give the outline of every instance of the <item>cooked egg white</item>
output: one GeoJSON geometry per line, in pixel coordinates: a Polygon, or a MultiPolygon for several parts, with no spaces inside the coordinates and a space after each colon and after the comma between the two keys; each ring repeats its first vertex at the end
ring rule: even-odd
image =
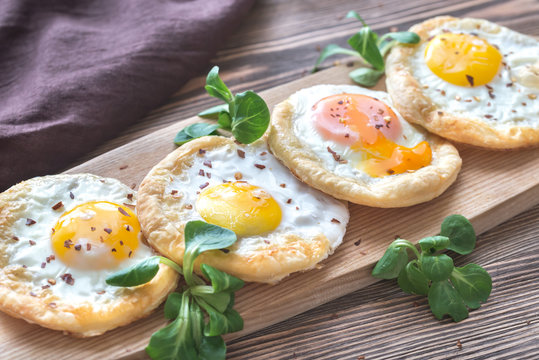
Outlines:
{"type": "Polygon", "coordinates": [[[116,180],[87,174],[41,176],[18,184],[0,195],[0,310],[52,329],[62,330],[80,336],[92,336],[130,322],[147,314],[156,307],[175,286],[176,274],[168,268],[162,268],[152,282],[136,288],[113,287],[106,284],[105,279],[115,272],[133,265],[154,254],[151,248],[144,243],[141,234],[140,225],[135,212],[136,194],[133,190],[116,180]]]}
{"type": "Polygon", "coordinates": [[[459,116],[478,119],[495,127],[522,126],[539,127],[539,121],[539,57],[539,42],[533,38],[487,21],[478,22],[467,19],[454,19],[428,32],[429,41],[422,43],[409,60],[412,74],[419,82],[424,92],[442,111],[459,116]]]}
{"type": "MultiPolygon", "coordinates": [[[[292,117],[294,134],[304,145],[312,150],[320,158],[325,168],[339,176],[361,179],[366,182],[374,182],[379,181],[379,176],[372,175],[362,167],[362,163],[368,156],[369,149],[353,148],[353,142],[360,142],[362,135],[355,134],[357,138],[350,143],[344,143],[340,141],[335,141],[335,138],[322,134],[315,124],[315,118],[317,110],[316,106],[320,101],[333,95],[346,94],[361,94],[378,100],[391,108],[391,101],[387,93],[349,85],[318,85],[309,88],[303,89],[293,94],[289,100],[294,110],[292,117]],[[346,161],[336,161],[334,152],[346,161]]],[[[393,126],[398,127],[391,140],[395,144],[409,148],[413,148],[426,139],[424,131],[406,122],[394,109],[392,115],[397,117],[398,124],[385,121],[384,117],[388,114],[378,114],[380,126],[380,137],[386,137],[381,131],[392,129],[393,126]]],[[[365,114],[364,121],[367,127],[374,131],[378,131],[365,114]]],[[[381,144],[374,147],[382,148],[374,150],[391,151],[390,144],[381,144]]],[[[348,110],[335,108],[336,115],[345,116],[348,110]]],[[[345,134],[349,140],[354,134],[354,130],[350,129],[345,134]]],[[[327,117],[335,114],[321,114],[327,117]]],[[[350,116],[361,116],[361,114],[354,114],[350,116]]]]}

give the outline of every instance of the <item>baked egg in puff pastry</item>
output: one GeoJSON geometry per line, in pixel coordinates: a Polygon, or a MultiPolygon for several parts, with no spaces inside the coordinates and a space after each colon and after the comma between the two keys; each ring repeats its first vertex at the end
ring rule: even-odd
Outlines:
{"type": "Polygon", "coordinates": [[[114,287],[106,284],[106,278],[117,271],[131,266],[152,255],[152,249],[144,243],[135,211],[136,194],[133,190],[116,180],[87,174],[64,174],[34,178],[20,183],[0,194],[0,310],[10,315],[51,329],[63,331],[79,337],[95,336],[145,316],[155,309],[176,286],[177,276],[175,271],[163,265],[153,280],[146,284],[130,288],[114,287]]]}
{"type": "Polygon", "coordinates": [[[393,107],[387,93],[349,85],[317,85],[297,92],[288,99],[276,106],[273,112],[269,134],[269,145],[272,152],[302,181],[332,196],[359,204],[383,208],[408,206],[430,200],[439,195],[454,181],[461,166],[461,160],[456,149],[448,142],[406,122],[393,107]]]}
{"type": "Polygon", "coordinates": [[[247,281],[274,283],[293,272],[310,269],[331,254],[342,241],[349,218],[347,204],[310,187],[299,181],[269,152],[265,141],[261,139],[250,145],[241,145],[231,139],[219,136],[207,136],[186,143],[170,154],[152,169],[140,185],[137,208],[143,231],[151,245],[166,256],[181,264],[184,252],[184,228],[187,221],[200,220],[235,231],[238,241],[227,249],[204,252],[196,259],[195,270],[202,262],[247,281]]]}
{"type": "Polygon", "coordinates": [[[477,146],[496,149],[506,149],[533,146],[539,144],[539,60],[539,42],[535,39],[485,20],[466,18],[438,17],[414,26],[410,29],[422,38],[415,46],[395,46],[386,60],[386,85],[395,107],[408,121],[422,125],[430,131],[452,140],[477,146]]]}

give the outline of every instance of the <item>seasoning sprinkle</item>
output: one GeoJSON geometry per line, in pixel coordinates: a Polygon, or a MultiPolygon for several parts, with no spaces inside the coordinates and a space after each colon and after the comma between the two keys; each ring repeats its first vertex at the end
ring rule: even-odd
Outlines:
{"type": "Polygon", "coordinates": [[[95,227],[91,227],[90,229],[91,231],[95,231],[97,229],[95,227]]]}
{"type": "Polygon", "coordinates": [[[237,172],[234,174],[234,178],[237,180],[241,180],[242,178],[242,174],[241,172],[237,172]]]}
{"type": "Polygon", "coordinates": [[[210,160],[205,160],[203,163],[203,165],[208,167],[211,168],[212,168],[212,164],[210,160]]]}
{"type": "Polygon", "coordinates": [[[108,228],[105,228],[103,229],[106,233],[111,234],[112,233],[112,229],[108,228]]]}
{"type": "Polygon", "coordinates": [[[261,170],[265,169],[266,166],[261,164],[254,164],[255,167],[261,170]]]}
{"type": "Polygon", "coordinates": [[[69,249],[72,247],[70,246],[74,244],[73,243],[71,239],[68,239],[64,241],[64,247],[65,247],[69,249]]]}
{"type": "Polygon", "coordinates": [[[132,194],[134,193],[131,193],[127,194],[127,199],[130,201],[132,201],[134,195],[132,194]]]}
{"type": "Polygon", "coordinates": [[[237,153],[240,158],[245,158],[245,151],[241,150],[242,149],[237,149],[237,153]]]}
{"type": "Polygon", "coordinates": [[[471,86],[473,87],[474,85],[474,78],[470,75],[466,74],[466,76],[465,74],[466,78],[470,85],[471,86]]]}
{"type": "Polygon", "coordinates": [[[286,184],[285,183],[281,183],[280,186],[280,187],[285,188],[286,188],[286,184]]]}
{"type": "Polygon", "coordinates": [[[104,290],[99,290],[101,291],[97,291],[98,296],[99,295],[102,295],[106,293],[106,291],[104,290]]]}
{"type": "Polygon", "coordinates": [[[206,177],[210,179],[211,177],[211,173],[207,172],[206,173],[206,177]]]}
{"type": "Polygon", "coordinates": [[[73,193],[71,192],[70,191],[69,195],[71,199],[74,199],[75,197],[73,193]]]}
{"type": "Polygon", "coordinates": [[[199,186],[200,189],[204,189],[205,188],[210,184],[207,182],[199,186]]]}
{"type": "Polygon", "coordinates": [[[54,210],[57,210],[61,208],[62,206],[63,208],[63,204],[62,201],[59,201],[59,202],[52,206],[53,211],[54,210]]]}
{"type": "Polygon", "coordinates": [[[42,262],[41,265],[41,267],[43,270],[46,266],[46,262],[42,262]]]}
{"type": "Polygon", "coordinates": [[[532,100],[533,100],[537,99],[537,95],[535,94],[528,94],[528,98],[532,100]]]}
{"type": "Polygon", "coordinates": [[[292,200],[290,197],[286,202],[287,204],[291,204],[292,200]]]}
{"type": "Polygon", "coordinates": [[[359,239],[355,242],[354,243],[355,246],[359,246],[361,242],[361,239],[359,239]]]}
{"type": "Polygon", "coordinates": [[[132,204],[123,203],[123,205],[133,210],[135,210],[136,206],[132,204]]]}
{"type": "Polygon", "coordinates": [[[86,250],[89,251],[91,250],[91,245],[92,244],[88,243],[86,245],[86,250]]]}
{"type": "Polygon", "coordinates": [[[76,251],[80,251],[82,247],[82,245],[78,244],[74,246],[74,248],[76,251]]]}
{"type": "Polygon", "coordinates": [[[129,165],[124,165],[120,167],[119,170],[123,170],[129,167],[127,166],[129,165]]]}
{"type": "Polygon", "coordinates": [[[172,196],[176,195],[178,192],[177,190],[172,190],[171,193],[172,196]]]}
{"type": "Polygon", "coordinates": [[[203,169],[200,169],[198,175],[201,176],[205,176],[205,173],[203,169]]]}
{"type": "Polygon", "coordinates": [[[48,279],[47,281],[50,285],[54,285],[56,284],[56,280],[54,279],[48,279]]]}
{"type": "Polygon", "coordinates": [[[61,274],[60,278],[69,285],[73,285],[75,281],[71,274],[70,273],[66,273],[62,275],[61,274]]]}
{"type": "Polygon", "coordinates": [[[261,154],[260,152],[260,156],[263,156],[267,154],[266,150],[265,152],[264,150],[261,154]]]}
{"type": "Polygon", "coordinates": [[[132,254],[132,251],[129,251],[128,258],[130,258],[132,254]]]}
{"type": "Polygon", "coordinates": [[[341,223],[338,219],[334,218],[333,219],[332,217],[331,222],[334,223],[340,224],[341,223]]]}
{"type": "Polygon", "coordinates": [[[193,208],[194,207],[190,204],[186,204],[184,207],[184,208],[189,210],[193,208]]]}
{"type": "Polygon", "coordinates": [[[112,247],[111,252],[117,252],[117,251],[114,247],[113,249],[112,247]]]}
{"type": "Polygon", "coordinates": [[[118,211],[123,215],[129,217],[130,217],[132,216],[128,214],[122,207],[118,207],[118,211]]]}
{"type": "Polygon", "coordinates": [[[203,149],[199,149],[198,152],[199,155],[204,155],[206,152],[207,151],[203,149]]]}
{"type": "Polygon", "coordinates": [[[26,224],[28,226],[30,226],[36,223],[36,221],[32,219],[28,218],[27,217],[26,224]]]}
{"type": "Polygon", "coordinates": [[[32,240],[29,240],[29,244],[32,246],[36,245],[36,242],[32,240]]]}
{"type": "Polygon", "coordinates": [[[58,305],[54,302],[52,302],[47,305],[52,308],[56,308],[57,306],[58,305]]]}
{"type": "Polygon", "coordinates": [[[17,241],[19,241],[19,238],[16,236],[12,236],[12,240],[17,241]]]}

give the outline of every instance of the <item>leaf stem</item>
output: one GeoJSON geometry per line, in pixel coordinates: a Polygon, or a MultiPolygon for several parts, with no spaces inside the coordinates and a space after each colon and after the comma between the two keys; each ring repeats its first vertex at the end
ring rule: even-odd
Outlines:
{"type": "Polygon", "coordinates": [[[414,253],[417,258],[420,259],[420,254],[416,247],[410,242],[406,240],[402,239],[395,240],[393,244],[398,247],[405,247],[411,249],[414,253]]]}
{"type": "Polygon", "coordinates": [[[181,267],[173,261],[167,258],[160,256],[160,263],[164,264],[172,268],[176,271],[181,275],[183,276],[183,271],[181,267]]]}

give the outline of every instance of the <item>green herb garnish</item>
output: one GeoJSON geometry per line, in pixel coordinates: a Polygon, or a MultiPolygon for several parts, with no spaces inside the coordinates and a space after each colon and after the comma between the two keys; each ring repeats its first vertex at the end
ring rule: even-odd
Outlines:
{"type": "Polygon", "coordinates": [[[206,264],[201,264],[201,271],[210,282],[210,286],[200,277],[193,273],[194,261],[202,252],[223,249],[233,244],[237,239],[235,233],[227,229],[200,221],[189,221],[185,227],[185,251],[183,259],[183,269],[175,262],[161,256],[153,256],[129,268],[116,273],[105,279],[108,285],[127,287],[140,285],[150,281],[158,272],[160,263],[170,266],[183,276],[186,283],[181,293],[175,292],[169,295],[165,304],[164,313],[166,319],[173,320],[170,324],[154,333],[145,351],[153,360],[175,359],[212,360],[226,359],[226,346],[221,335],[243,329],[243,318],[233,309],[235,292],[244,286],[243,281],[206,264]],[[205,311],[207,315],[207,322],[204,316],[205,311]]]}
{"type": "Polygon", "coordinates": [[[374,86],[385,72],[385,68],[384,57],[392,47],[398,43],[405,44],[415,44],[419,42],[420,38],[416,33],[410,32],[393,32],[380,36],[371,29],[360,16],[356,11],[349,11],[345,18],[354,18],[359,20],[364,25],[358,32],[348,39],[348,43],[353,50],[341,47],[335,44],[330,44],[323,49],[314,67],[313,72],[317,71],[319,65],[327,58],[334,55],[341,54],[355,56],[359,57],[364,63],[372,66],[372,68],[359,68],[349,73],[350,78],[355,82],[361,85],[368,87],[374,86]]]}
{"type": "Polygon", "coordinates": [[[450,215],[442,222],[440,235],[424,238],[419,241],[420,252],[411,242],[399,238],[392,243],[372,271],[373,276],[384,279],[390,279],[397,278],[398,284],[403,291],[407,293],[422,295],[427,295],[430,308],[436,318],[441,319],[447,313],[456,323],[468,317],[468,309],[475,309],[480,307],[481,302],[485,302],[488,298],[492,289],[492,281],[490,276],[481,266],[474,264],[469,264],[463,267],[455,267],[452,258],[439,252],[447,249],[452,250],[460,254],[469,254],[475,246],[476,238],[473,227],[467,219],[460,215],[450,215]],[[411,250],[416,259],[409,261],[407,250],[411,250]]]}
{"type": "Polygon", "coordinates": [[[258,139],[265,133],[270,121],[270,112],[265,102],[259,95],[252,91],[247,91],[234,95],[231,92],[218,75],[219,68],[215,65],[208,74],[205,88],[208,94],[219,99],[223,100],[226,104],[217,105],[198,114],[200,117],[217,120],[217,124],[197,123],[190,125],[179,132],[174,139],[174,143],[179,146],[193,139],[209,135],[218,135],[217,129],[229,130],[240,143],[247,144],[251,143],[258,139]]]}

